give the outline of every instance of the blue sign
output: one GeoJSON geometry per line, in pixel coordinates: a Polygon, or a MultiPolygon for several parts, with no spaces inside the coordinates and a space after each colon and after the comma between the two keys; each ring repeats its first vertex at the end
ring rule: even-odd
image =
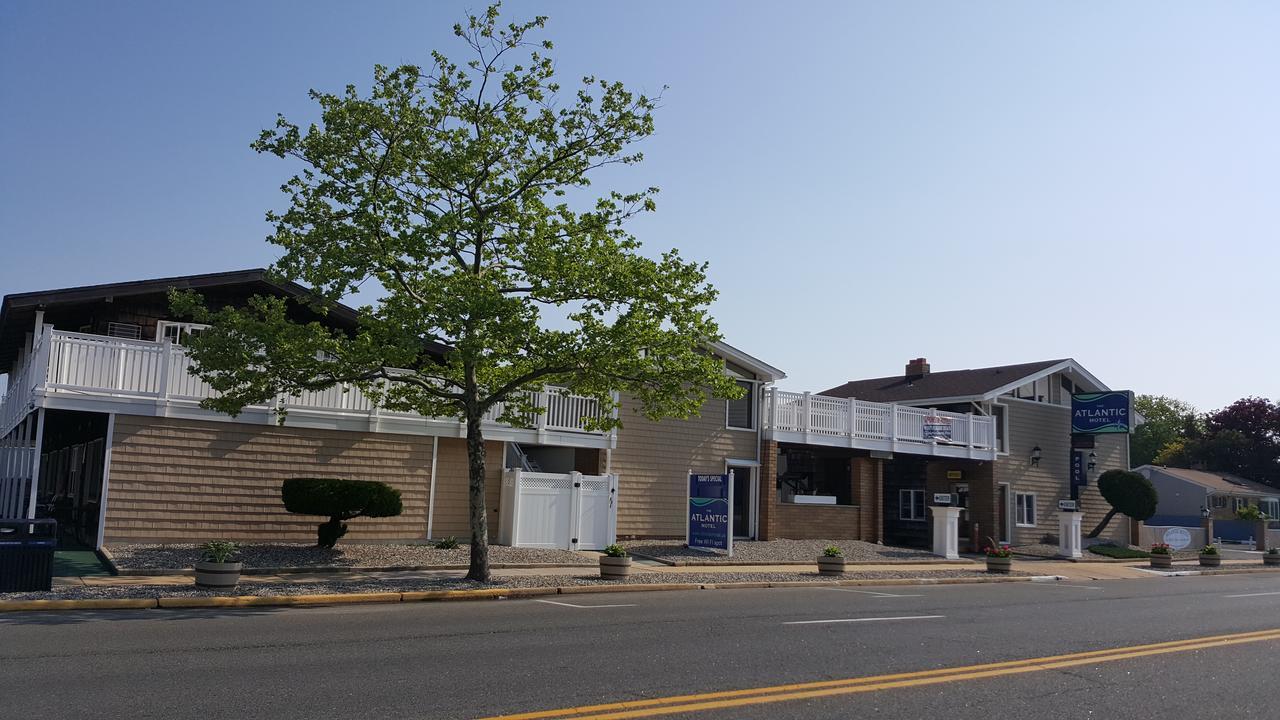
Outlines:
{"type": "Polygon", "coordinates": [[[1076,488],[1087,485],[1087,478],[1085,474],[1085,468],[1083,452],[1076,450],[1071,452],[1070,484],[1073,491],[1073,498],[1076,488]]]}
{"type": "Polygon", "coordinates": [[[1071,433],[1078,434],[1128,433],[1132,430],[1131,415],[1131,393],[1127,391],[1114,391],[1112,392],[1077,394],[1072,395],[1072,422],[1071,433]]]}
{"type": "Polygon", "coordinates": [[[690,474],[688,500],[688,547],[693,548],[730,551],[731,547],[731,522],[730,493],[731,483],[729,474],[711,475],[690,474]]]}

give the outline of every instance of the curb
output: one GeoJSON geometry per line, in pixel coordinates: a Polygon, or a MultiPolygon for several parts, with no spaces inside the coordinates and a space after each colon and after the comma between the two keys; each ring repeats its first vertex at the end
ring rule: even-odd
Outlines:
{"type": "Polygon", "coordinates": [[[501,588],[336,594],[192,597],[123,598],[109,599],[0,601],[0,613],[15,612],[122,609],[203,609],[257,607],[291,607],[350,604],[513,599],[554,595],[643,592],[856,586],[897,586],[979,584],[1021,582],[1052,582],[1067,579],[1062,576],[1044,576],[878,579],[815,581],[738,582],[716,583],[677,583],[589,586],[565,586],[538,588],[501,588]]]}
{"type": "MultiPolygon", "coordinates": [[[[360,566],[275,567],[247,568],[242,570],[242,575],[285,575],[308,574],[362,574],[386,572],[456,571],[469,569],[469,564],[455,565],[360,566]]],[[[124,576],[154,576],[171,575],[194,576],[194,568],[121,568],[112,563],[113,575],[124,576]]],[[[596,564],[569,565],[553,563],[492,563],[489,568],[496,570],[507,569],[544,569],[573,568],[594,569],[596,564]]]]}
{"type": "Polygon", "coordinates": [[[1253,567],[1231,568],[1225,568],[1210,570],[1177,570],[1166,572],[1145,567],[1138,567],[1137,569],[1151,574],[1158,577],[1174,577],[1207,576],[1264,573],[1280,573],[1280,568],[1253,567]]]}
{"type": "MultiPolygon", "coordinates": [[[[747,561],[735,560],[730,562],[711,560],[689,559],[667,559],[635,552],[629,552],[633,557],[651,561],[667,566],[676,567],[755,566],[816,566],[816,561],[812,560],[747,561]]],[[[949,560],[941,558],[913,561],[874,561],[851,563],[849,564],[882,566],[897,568],[922,564],[955,565],[972,565],[978,561],[969,559],[949,560]]]]}

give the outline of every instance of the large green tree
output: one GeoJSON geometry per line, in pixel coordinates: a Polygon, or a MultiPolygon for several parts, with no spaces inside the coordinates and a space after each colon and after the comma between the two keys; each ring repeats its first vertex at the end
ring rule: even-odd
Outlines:
{"type": "MultiPolygon", "coordinates": [[[[436,51],[429,66],[376,67],[371,91],[312,92],[321,120],[304,128],[282,117],[252,145],[257,151],[293,160],[301,169],[282,186],[290,201],[286,210],[267,214],[275,229],[269,240],[284,250],[273,271],[314,289],[317,311],[375,282],[385,291],[375,304],[359,308],[359,329],[343,333],[317,322],[299,323],[285,300],[259,297],[246,308],[208,311],[191,295],[175,296],[175,310],[210,319],[213,327],[190,344],[197,372],[220,393],[204,405],[229,413],[281,396],[350,382],[386,407],[465,422],[470,484],[471,580],[489,580],[483,418],[492,408],[503,407],[502,421],[522,425],[534,408],[525,391],[553,384],[613,408],[613,392],[630,393],[649,417],[685,417],[697,412],[708,393],[734,398],[740,391],[705,347],[720,336],[707,308],[717,295],[705,278],[705,264],[685,262],[675,250],[650,258],[625,228],[628,218],[654,209],[654,190],[590,193],[591,181],[603,167],[635,164],[643,158],[632,145],[652,133],[655,100],[614,83],[587,76],[573,93],[560,92],[547,40],[532,41],[546,19],[503,25],[496,5],[453,28],[471,56],[460,66],[436,51]]],[[[595,424],[605,430],[617,422],[606,415],[595,424]]]]}
{"type": "Polygon", "coordinates": [[[1152,463],[1162,450],[1179,439],[1185,439],[1189,431],[1193,430],[1199,421],[1196,409],[1187,402],[1164,396],[1141,394],[1135,397],[1134,406],[1136,411],[1143,416],[1144,422],[1133,430],[1130,441],[1131,465],[1135,467],[1152,463]]]}

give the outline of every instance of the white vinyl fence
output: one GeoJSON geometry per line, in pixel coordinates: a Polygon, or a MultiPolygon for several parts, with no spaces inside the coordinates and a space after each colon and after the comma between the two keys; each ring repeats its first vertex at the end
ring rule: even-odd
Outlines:
{"type": "Polygon", "coordinates": [[[21,519],[29,517],[31,497],[33,486],[33,464],[35,456],[35,448],[6,446],[0,448],[0,519],[21,519]]]}
{"type": "Polygon", "coordinates": [[[523,547],[556,548],[571,550],[599,550],[615,541],[617,509],[616,499],[618,483],[617,475],[592,475],[531,472],[517,469],[504,470],[501,492],[499,544],[523,547]]]}

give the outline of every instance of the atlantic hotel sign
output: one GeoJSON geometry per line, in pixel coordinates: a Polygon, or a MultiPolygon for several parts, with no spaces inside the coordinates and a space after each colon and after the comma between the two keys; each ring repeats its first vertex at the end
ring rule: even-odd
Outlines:
{"type": "Polygon", "coordinates": [[[1132,430],[1132,394],[1128,391],[1112,391],[1110,392],[1076,394],[1072,395],[1072,434],[1082,434],[1127,433],[1132,430]]]}

